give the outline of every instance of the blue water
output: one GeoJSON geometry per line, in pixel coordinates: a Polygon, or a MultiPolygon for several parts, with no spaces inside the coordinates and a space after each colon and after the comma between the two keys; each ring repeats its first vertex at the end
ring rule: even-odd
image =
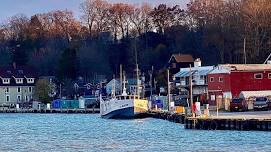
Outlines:
{"type": "Polygon", "coordinates": [[[236,152],[240,151],[271,151],[271,132],[262,132],[258,131],[254,132],[226,131],[209,131],[185,130],[183,125],[161,120],[151,118],[136,120],[112,120],[102,119],[97,115],[75,114],[77,115],[59,114],[0,114],[0,152],[12,151],[21,152],[41,152],[49,151],[64,152],[105,151],[129,151],[133,152],[142,151],[151,151],[153,152],[164,151],[232,151],[236,152]]]}

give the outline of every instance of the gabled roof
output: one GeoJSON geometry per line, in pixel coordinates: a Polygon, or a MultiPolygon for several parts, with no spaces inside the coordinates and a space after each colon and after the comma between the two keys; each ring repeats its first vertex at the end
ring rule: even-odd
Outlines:
{"type": "Polygon", "coordinates": [[[171,61],[173,57],[176,61],[176,62],[180,63],[185,62],[194,62],[194,57],[193,59],[192,55],[188,54],[173,54],[170,59],[169,61],[171,61]]]}
{"type": "Polygon", "coordinates": [[[37,74],[36,73],[33,69],[33,68],[25,66],[19,66],[14,68],[13,66],[8,66],[4,67],[0,67],[0,78],[8,78],[10,79],[10,83],[8,84],[3,84],[1,80],[0,82],[0,86],[30,86],[34,85],[34,83],[32,84],[27,83],[26,78],[37,78],[37,74]],[[15,78],[19,78],[23,79],[23,83],[18,84],[18,83],[15,82],[15,78]]]}

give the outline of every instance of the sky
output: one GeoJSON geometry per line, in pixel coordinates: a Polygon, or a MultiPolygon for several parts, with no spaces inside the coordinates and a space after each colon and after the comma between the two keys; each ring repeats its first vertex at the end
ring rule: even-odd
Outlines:
{"type": "MultiPolygon", "coordinates": [[[[39,13],[43,13],[48,12],[54,10],[62,10],[66,9],[71,10],[74,12],[76,17],[78,18],[82,15],[79,8],[80,4],[85,0],[0,0],[0,23],[3,22],[7,21],[8,18],[14,15],[23,13],[24,14],[30,17],[31,15],[39,13]]],[[[189,0],[106,0],[113,3],[120,2],[122,2],[134,4],[138,4],[139,5],[145,2],[155,5],[163,3],[165,3],[169,5],[180,5],[184,9],[186,5],[189,0]]]]}

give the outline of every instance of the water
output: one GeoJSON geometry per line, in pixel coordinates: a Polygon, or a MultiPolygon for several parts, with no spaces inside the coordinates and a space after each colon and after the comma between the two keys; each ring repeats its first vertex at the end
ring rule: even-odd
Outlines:
{"type": "Polygon", "coordinates": [[[217,131],[209,131],[185,130],[183,125],[177,124],[170,122],[151,118],[136,120],[109,120],[99,118],[99,115],[92,115],[78,114],[74,115],[62,114],[0,114],[0,152],[12,151],[21,152],[40,152],[51,151],[64,152],[69,151],[73,152],[96,151],[156,151],[154,152],[162,151],[229,151],[271,151],[271,132],[263,132],[217,131]]]}

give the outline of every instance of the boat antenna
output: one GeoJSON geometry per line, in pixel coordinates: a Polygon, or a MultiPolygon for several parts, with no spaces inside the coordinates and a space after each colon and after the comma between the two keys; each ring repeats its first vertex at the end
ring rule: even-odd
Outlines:
{"type": "Polygon", "coordinates": [[[136,69],[136,76],[137,78],[136,77],[137,81],[136,79],[137,85],[136,93],[139,99],[140,95],[139,88],[139,70],[138,63],[137,50],[136,37],[136,35],[134,39],[135,41],[135,46],[134,44],[135,48],[134,46],[135,51],[135,55],[136,69]]]}

